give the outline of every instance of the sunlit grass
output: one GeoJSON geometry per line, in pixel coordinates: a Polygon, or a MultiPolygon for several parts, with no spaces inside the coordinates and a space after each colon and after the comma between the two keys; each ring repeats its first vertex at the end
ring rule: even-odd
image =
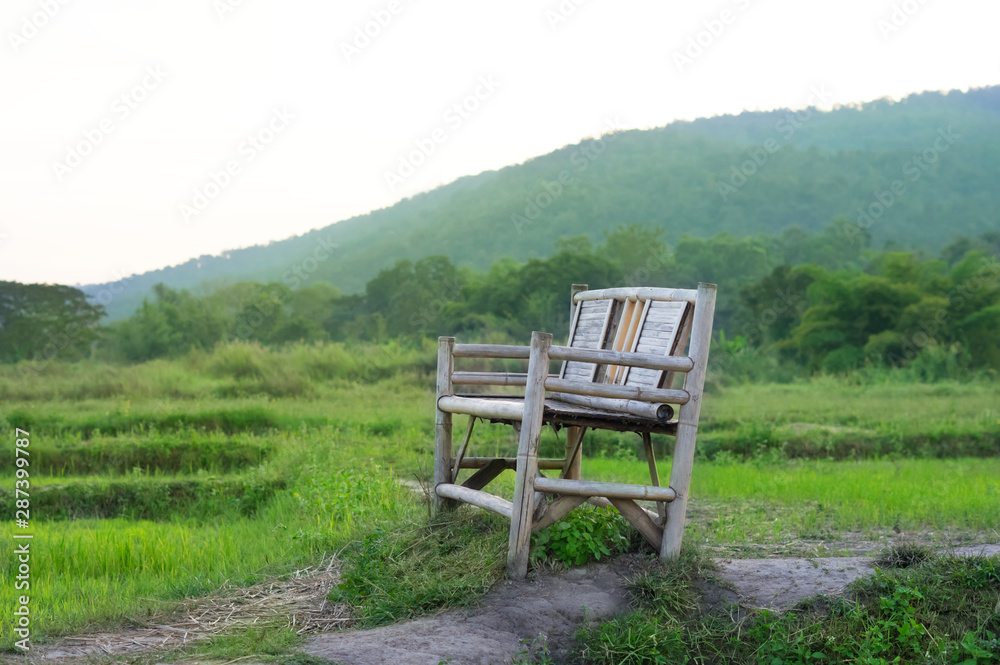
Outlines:
{"type": "MultiPolygon", "coordinates": [[[[942,529],[950,527],[971,530],[1000,531],[1000,458],[980,459],[868,461],[859,462],[810,460],[716,464],[708,462],[695,463],[691,488],[692,502],[709,502],[715,515],[716,537],[744,540],[753,538],[762,528],[771,532],[798,535],[823,529],[867,531],[897,527],[904,529],[942,529]]],[[[646,462],[586,458],[582,464],[585,478],[648,485],[649,473],[646,462]]],[[[669,478],[669,460],[658,465],[664,482],[669,478]]]]}

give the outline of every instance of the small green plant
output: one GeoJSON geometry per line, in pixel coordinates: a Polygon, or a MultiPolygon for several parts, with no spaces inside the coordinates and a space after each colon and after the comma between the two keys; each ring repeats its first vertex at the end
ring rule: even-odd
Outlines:
{"type": "Polygon", "coordinates": [[[519,652],[514,655],[511,665],[556,665],[548,646],[547,636],[541,633],[532,640],[523,639],[520,641],[528,647],[524,650],[519,652]]]}
{"type": "Polygon", "coordinates": [[[531,560],[535,564],[548,560],[560,561],[564,566],[578,565],[626,551],[630,543],[628,522],[615,510],[610,508],[588,509],[590,508],[576,509],[568,516],[547,529],[540,531],[532,536],[531,560]]]}

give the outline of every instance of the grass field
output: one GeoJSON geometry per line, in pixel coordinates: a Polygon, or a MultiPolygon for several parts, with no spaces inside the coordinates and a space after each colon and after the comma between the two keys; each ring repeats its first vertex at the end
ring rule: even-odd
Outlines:
{"type": "MultiPolygon", "coordinates": [[[[125,624],[141,625],[167,617],[175,601],[211,593],[227,582],[248,585],[306,566],[369,537],[426,521],[426,505],[396,479],[429,480],[432,469],[433,393],[424,355],[398,351],[391,362],[350,360],[350,369],[330,369],[349,352],[293,349],[285,359],[261,356],[251,348],[219,358],[199,357],[127,368],[51,365],[27,377],[10,367],[0,372],[0,421],[11,439],[0,450],[0,506],[14,515],[14,427],[30,431],[33,640],[125,624]],[[327,355],[325,370],[304,370],[327,355]]],[[[728,386],[706,396],[687,540],[737,556],[804,542],[836,554],[849,545],[845,531],[874,541],[897,529],[923,539],[997,541],[1000,528],[1000,412],[994,384],[863,382],[825,378],[804,384],[728,386]]],[[[645,482],[648,471],[636,436],[601,433],[589,441],[583,470],[587,478],[645,482]]],[[[12,523],[7,517],[0,544],[0,607],[15,605],[12,523]]],[[[473,455],[509,454],[517,446],[509,428],[479,426],[473,455]]],[[[663,478],[669,473],[669,439],[656,439],[663,478]]],[[[9,647],[14,639],[9,622],[0,623],[0,646],[9,647]]],[[[542,454],[559,449],[557,437],[546,431],[542,454]]],[[[506,476],[495,487],[509,493],[512,481],[506,476]]]]}

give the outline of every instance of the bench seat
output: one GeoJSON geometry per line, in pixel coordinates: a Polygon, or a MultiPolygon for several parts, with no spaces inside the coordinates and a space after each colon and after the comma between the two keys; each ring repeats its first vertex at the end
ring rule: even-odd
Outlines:
{"type": "MultiPolygon", "coordinates": [[[[620,412],[601,410],[569,403],[549,397],[544,400],[543,423],[565,427],[584,427],[595,429],[641,433],[652,433],[676,436],[677,420],[673,418],[672,410],[668,405],[662,408],[670,413],[664,419],[651,419],[620,412]]],[[[506,424],[520,424],[524,409],[524,397],[509,395],[458,394],[442,396],[437,404],[441,410],[449,413],[474,415],[490,421],[506,424]]]]}

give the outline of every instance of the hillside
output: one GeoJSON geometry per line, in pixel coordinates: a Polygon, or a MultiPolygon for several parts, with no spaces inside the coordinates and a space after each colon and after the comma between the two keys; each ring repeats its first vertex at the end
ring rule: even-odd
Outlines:
{"type": "MultiPolygon", "coordinates": [[[[596,240],[620,223],[641,223],[663,227],[671,244],[684,232],[705,237],[725,230],[734,235],[775,234],[790,226],[817,231],[839,216],[858,221],[860,207],[875,213],[865,221],[878,248],[887,243],[936,251],[957,235],[974,236],[999,227],[1000,86],[966,92],[920,93],[898,102],[880,101],[823,112],[813,110],[758,112],[673,123],[663,128],[625,131],[581,142],[519,164],[465,178],[383,209],[279,242],[194,259],[184,264],[135,276],[107,308],[111,319],[129,315],[158,281],[175,288],[212,288],[242,280],[282,281],[292,287],[327,280],[345,292],[361,291],[368,280],[400,259],[445,254],[458,265],[484,266],[505,255],[520,259],[550,255],[558,237],[585,234],[596,240]],[[302,263],[319,247],[332,248],[326,261],[302,263]]],[[[98,293],[102,285],[84,287],[85,292],[98,293]]]]}

